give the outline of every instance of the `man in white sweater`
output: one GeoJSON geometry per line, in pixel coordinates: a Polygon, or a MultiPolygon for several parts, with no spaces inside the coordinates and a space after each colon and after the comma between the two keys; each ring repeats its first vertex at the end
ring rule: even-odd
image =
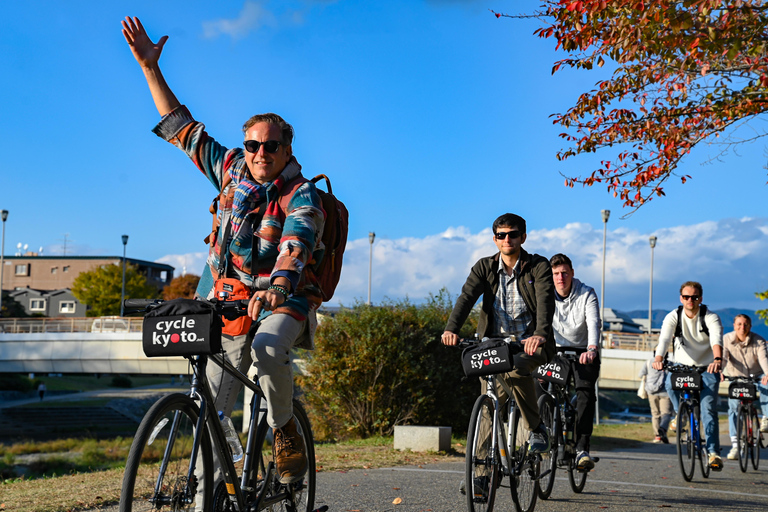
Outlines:
{"type": "MultiPolygon", "coordinates": [[[[681,364],[708,368],[702,375],[702,388],[700,394],[700,407],[710,466],[714,471],[722,470],[722,460],[720,456],[719,428],[717,410],[718,391],[722,366],[722,325],[718,315],[709,311],[702,304],[703,290],[700,283],[689,281],[682,285],[680,291],[680,299],[682,306],[668,314],[664,319],[655,356],[654,368],[660,370],[663,366],[663,361],[671,342],[673,347],[674,362],[681,364]]],[[[672,390],[670,373],[668,373],[667,387],[674,409],[678,411],[679,391],[672,390]]]]}
{"type": "Polygon", "coordinates": [[[600,323],[598,301],[595,290],[575,278],[571,260],[565,254],[556,254],[550,260],[556,294],[553,328],[557,347],[562,347],[580,352],[579,361],[574,364],[574,372],[577,402],[576,435],[577,467],[582,470],[592,469],[595,464],[589,453],[596,399],[596,384],[600,370],[599,344],[600,338],[600,323]]]}

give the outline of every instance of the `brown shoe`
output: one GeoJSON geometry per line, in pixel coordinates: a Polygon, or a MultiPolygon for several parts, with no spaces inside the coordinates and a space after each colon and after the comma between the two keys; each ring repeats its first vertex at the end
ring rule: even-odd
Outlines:
{"type": "Polygon", "coordinates": [[[297,430],[294,418],[291,418],[287,424],[280,428],[273,429],[274,436],[273,449],[273,454],[280,483],[289,484],[300,480],[304,475],[307,469],[307,461],[306,452],[303,440],[297,430]]]}

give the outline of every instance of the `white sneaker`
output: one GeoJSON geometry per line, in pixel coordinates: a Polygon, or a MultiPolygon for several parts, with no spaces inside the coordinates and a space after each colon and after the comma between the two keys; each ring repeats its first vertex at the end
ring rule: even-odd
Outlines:
{"type": "Polygon", "coordinates": [[[737,446],[733,446],[729,452],[728,451],[727,458],[729,460],[738,460],[738,448],[737,446]]]}
{"type": "Polygon", "coordinates": [[[768,416],[763,416],[763,417],[760,423],[760,431],[764,433],[768,433],[768,416]]]}

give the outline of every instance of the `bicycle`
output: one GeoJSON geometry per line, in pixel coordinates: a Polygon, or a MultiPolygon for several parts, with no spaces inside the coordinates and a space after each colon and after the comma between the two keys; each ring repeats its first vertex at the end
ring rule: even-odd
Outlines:
{"type": "MultiPolygon", "coordinates": [[[[539,498],[548,499],[553,491],[556,469],[560,468],[567,470],[571,488],[574,493],[580,493],[584,490],[589,470],[578,470],[576,444],[577,439],[576,424],[577,411],[576,404],[574,366],[583,350],[560,350],[552,362],[537,368],[535,376],[549,384],[539,399],[539,408],[541,417],[549,432],[551,441],[550,451],[542,456],[542,472],[539,483],[539,498]]],[[[599,462],[599,457],[592,457],[595,462],[599,462]]]]}
{"type": "MultiPolygon", "coordinates": [[[[215,512],[277,510],[309,512],[313,510],[316,485],[314,446],[311,428],[306,412],[297,400],[293,400],[294,419],[306,447],[308,466],[304,478],[292,484],[280,484],[277,477],[268,435],[271,431],[266,419],[266,401],[257,380],[253,381],[224,359],[221,353],[184,355],[192,367],[191,387],[188,393],[173,393],[161,398],[147,411],[138,428],[127,459],[119,507],[120,512],[149,510],[174,511],[211,510],[215,512]],[[211,388],[206,376],[206,365],[211,362],[218,365],[253,392],[251,408],[250,427],[242,461],[236,467],[214,403],[211,388]],[[213,451],[220,462],[223,479],[214,489],[213,451]]],[[[233,319],[247,314],[248,300],[230,301],[201,301],[210,305],[215,315],[233,319]]],[[[130,299],[125,301],[125,311],[149,313],[164,302],[158,300],[130,299]]],[[[211,339],[220,334],[220,323],[217,332],[214,327],[211,339]]],[[[193,341],[190,335],[180,335],[184,341],[193,341]]],[[[327,510],[325,506],[315,512],[327,510]]]]}
{"type": "MultiPolygon", "coordinates": [[[[478,397],[473,407],[468,428],[465,476],[465,491],[469,512],[492,512],[496,490],[505,476],[509,476],[512,499],[518,512],[532,512],[535,506],[541,458],[539,454],[529,454],[527,433],[521,418],[521,412],[514,399],[511,388],[503,378],[497,378],[497,374],[478,375],[485,383],[486,392],[478,397]],[[509,398],[501,404],[496,391],[498,385],[504,389],[509,398]]],[[[511,338],[486,338],[481,341],[461,339],[458,346],[462,348],[476,347],[481,348],[502,342],[509,348],[508,360],[511,366],[513,355],[523,351],[522,346],[511,338]]],[[[478,372],[485,371],[488,363],[478,360],[478,372]]],[[[490,347],[486,352],[491,360],[495,357],[490,347]]]]}
{"type": "Polygon", "coordinates": [[[732,382],[729,387],[729,398],[739,400],[740,402],[737,413],[737,436],[739,465],[742,472],[746,472],[749,458],[754,470],[758,470],[761,444],[763,441],[758,414],[753,402],[757,399],[757,390],[755,383],[760,382],[761,378],[751,375],[747,377],[723,377],[732,382]]]}
{"type": "Polygon", "coordinates": [[[694,474],[696,459],[698,459],[703,478],[708,478],[711,470],[708,459],[708,453],[701,434],[700,405],[701,375],[707,370],[706,366],[698,367],[666,362],[663,367],[671,373],[672,390],[681,391],[676,423],[677,451],[680,468],[684,479],[690,482],[694,474]]]}

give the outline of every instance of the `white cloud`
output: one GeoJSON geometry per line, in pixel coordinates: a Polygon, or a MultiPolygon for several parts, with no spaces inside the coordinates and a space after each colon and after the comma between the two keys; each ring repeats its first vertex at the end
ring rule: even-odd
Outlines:
{"type": "Polygon", "coordinates": [[[209,39],[214,38],[220,35],[227,35],[235,39],[240,39],[246,36],[250,32],[258,29],[264,26],[273,26],[277,23],[274,14],[265,8],[263,4],[252,0],[248,0],[244,4],[242,9],[237,18],[231,19],[221,19],[203,22],[203,36],[209,39]]]}
{"type": "Polygon", "coordinates": [[[174,276],[177,277],[186,273],[187,274],[201,275],[202,272],[207,259],[207,252],[197,252],[179,255],[167,255],[160,258],[155,262],[171,265],[175,268],[174,276]]]}
{"type": "MultiPolygon", "coordinates": [[[[768,268],[765,263],[768,252],[768,218],[743,218],[664,228],[652,233],[642,233],[626,228],[608,229],[606,248],[606,306],[621,310],[644,309],[648,304],[651,251],[648,238],[652,234],[659,238],[654,253],[654,308],[671,309],[677,305],[679,285],[688,280],[700,281],[704,287],[705,303],[715,309],[730,307],[752,309],[768,307],[755,298],[754,292],[768,289],[768,268]]],[[[454,297],[459,293],[472,265],[480,258],[496,251],[490,227],[476,234],[463,227],[452,227],[443,232],[422,238],[376,239],[373,248],[372,281],[372,301],[377,302],[386,296],[395,299],[407,296],[416,303],[445,287],[454,297]]],[[[556,229],[530,231],[524,249],[550,257],[560,251],[572,259],[577,277],[600,292],[602,269],[602,229],[583,223],[571,223],[556,229]]],[[[352,304],[357,300],[367,300],[370,243],[367,237],[349,241],[345,252],[342,277],[332,303],[352,304]]],[[[199,274],[205,259],[203,252],[189,255],[171,255],[158,260],[182,268],[179,262],[186,258],[188,271],[199,274]]]]}

